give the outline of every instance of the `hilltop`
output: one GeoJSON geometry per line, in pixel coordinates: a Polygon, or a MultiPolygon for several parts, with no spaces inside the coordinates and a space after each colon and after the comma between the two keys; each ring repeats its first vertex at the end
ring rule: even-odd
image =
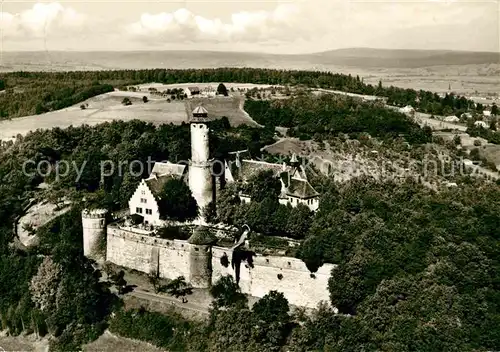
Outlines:
{"type": "Polygon", "coordinates": [[[333,64],[367,68],[368,67],[399,68],[414,68],[445,65],[463,65],[498,64],[500,61],[500,54],[493,52],[475,52],[461,51],[439,50],[404,50],[382,49],[360,48],[349,48],[320,52],[322,53],[311,54],[307,56],[312,63],[324,64],[328,62],[333,64]]]}

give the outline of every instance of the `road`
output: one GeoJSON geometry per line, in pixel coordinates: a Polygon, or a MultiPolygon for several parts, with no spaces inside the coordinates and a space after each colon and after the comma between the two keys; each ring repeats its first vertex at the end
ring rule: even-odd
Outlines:
{"type": "Polygon", "coordinates": [[[182,309],[190,310],[199,313],[204,314],[208,314],[208,310],[207,307],[195,303],[189,302],[189,296],[187,296],[188,302],[183,304],[182,301],[171,296],[161,295],[150,292],[147,292],[136,288],[132,292],[125,294],[127,295],[136,297],[141,299],[145,299],[150,301],[174,305],[182,309]]]}

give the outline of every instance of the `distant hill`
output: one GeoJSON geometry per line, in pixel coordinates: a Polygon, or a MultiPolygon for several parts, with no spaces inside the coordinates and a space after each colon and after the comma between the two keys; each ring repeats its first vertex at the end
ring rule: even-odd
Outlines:
{"type": "Polygon", "coordinates": [[[343,66],[350,66],[364,68],[383,67],[412,68],[443,65],[493,64],[500,64],[500,53],[490,52],[477,52],[455,51],[433,50],[403,50],[381,49],[359,48],[347,48],[306,55],[310,58],[311,63],[322,64],[322,65],[331,64],[343,66]]]}
{"type": "Polygon", "coordinates": [[[93,70],[112,69],[171,68],[185,69],[190,68],[245,67],[288,69],[301,69],[338,70],[342,67],[348,67],[361,69],[386,68],[413,68],[442,65],[493,64],[500,64],[500,54],[491,52],[431,51],[427,50],[395,50],[360,48],[353,48],[328,51],[318,53],[294,55],[235,52],[205,51],[135,51],[113,52],[71,52],[67,51],[53,52],[3,52],[3,66],[0,66],[0,71],[11,71],[16,70],[39,71],[93,70]]]}

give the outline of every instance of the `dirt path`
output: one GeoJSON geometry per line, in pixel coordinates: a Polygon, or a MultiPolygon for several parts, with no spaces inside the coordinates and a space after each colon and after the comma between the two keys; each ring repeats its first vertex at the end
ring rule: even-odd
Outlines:
{"type": "Polygon", "coordinates": [[[259,127],[264,127],[264,126],[258,123],[254,120],[251,117],[244,109],[245,98],[241,98],[239,104],[239,108],[244,116],[256,126],[259,127]]]}
{"type": "Polygon", "coordinates": [[[178,308],[192,311],[203,314],[208,314],[208,310],[206,306],[195,303],[189,301],[189,296],[185,297],[188,301],[186,303],[182,303],[182,300],[175,298],[171,296],[161,295],[146,291],[135,288],[135,290],[127,294],[138,298],[161,303],[173,305],[177,306],[178,308]]]}

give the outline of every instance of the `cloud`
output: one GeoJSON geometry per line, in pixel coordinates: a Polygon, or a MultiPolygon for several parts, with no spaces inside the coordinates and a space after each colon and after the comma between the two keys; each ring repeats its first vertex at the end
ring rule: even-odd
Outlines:
{"type": "Polygon", "coordinates": [[[292,4],[282,4],[272,11],[256,11],[252,12],[244,11],[231,14],[230,21],[224,22],[218,18],[208,18],[195,14],[184,8],[178,10],[171,13],[143,14],[138,21],[126,27],[126,32],[135,37],[152,42],[161,41],[174,43],[197,42],[264,42],[269,40],[290,41],[304,36],[308,32],[300,31],[296,26],[299,13],[297,6],[292,4]]]}
{"type": "Polygon", "coordinates": [[[37,3],[31,8],[16,14],[5,12],[0,13],[0,27],[3,31],[5,39],[14,38],[33,39],[58,36],[62,37],[70,35],[73,33],[82,31],[87,20],[87,16],[77,12],[71,8],[64,7],[59,3],[54,2],[52,3],[37,3]]]}
{"type": "MultiPolygon", "coordinates": [[[[148,12],[144,2],[126,2],[120,5],[120,11],[110,14],[110,6],[96,2],[91,6],[75,5],[82,13],[60,3],[38,3],[19,13],[0,12],[0,24],[9,50],[36,50],[36,39],[44,38],[44,49],[49,41],[51,49],[104,50],[167,49],[191,49],[281,52],[294,53],[320,51],[345,47],[420,48],[461,49],[473,48],[498,49],[498,22],[498,1],[470,0],[295,0],[277,5],[274,9],[265,4],[269,10],[243,11],[247,3],[254,1],[254,9],[259,0],[248,0],[240,4],[197,5],[193,11],[183,8],[174,11],[148,12]],[[472,27],[478,24],[492,33],[479,35],[472,27]],[[221,11],[214,16],[206,15],[215,9],[221,11]]],[[[152,6],[161,9],[162,3],[152,6]]]]}
{"type": "MultiPolygon", "coordinates": [[[[244,11],[233,13],[228,19],[208,18],[183,8],[170,13],[164,12],[156,14],[145,13],[135,22],[125,27],[125,32],[135,39],[140,39],[142,43],[158,46],[168,44],[195,43],[255,44],[264,45],[275,44],[312,43],[320,50],[321,44],[325,50],[332,47],[367,46],[384,46],[380,39],[392,35],[398,38],[398,32],[413,28],[426,27],[436,28],[436,37],[440,36],[439,27],[464,26],[476,19],[486,16],[491,16],[491,8],[480,3],[462,2],[458,0],[430,0],[417,2],[408,0],[381,1],[373,0],[354,1],[350,0],[298,0],[294,2],[279,5],[272,11],[244,11]]],[[[441,39],[446,42],[444,33],[441,39]]]]}

